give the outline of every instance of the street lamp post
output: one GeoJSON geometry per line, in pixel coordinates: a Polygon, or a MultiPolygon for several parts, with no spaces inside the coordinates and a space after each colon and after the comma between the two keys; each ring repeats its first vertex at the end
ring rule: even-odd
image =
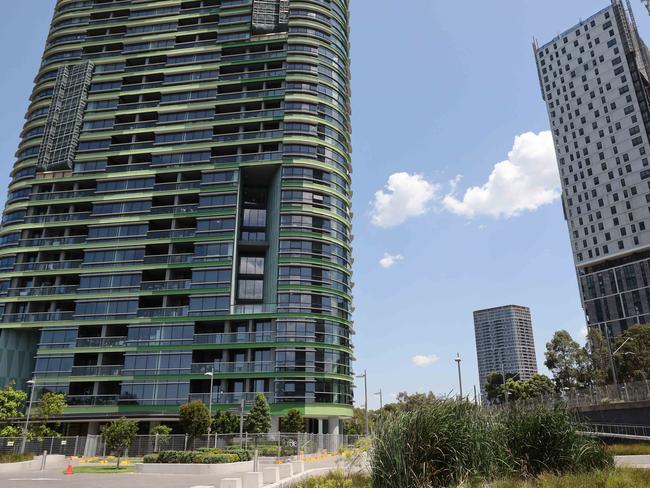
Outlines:
{"type": "Polygon", "coordinates": [[[23,430],[21,443],[20,454],[24,454],[26,443],[29,422],[31,414],[31,410],[32,406],[35,389],[35,380],[30,380],[26,383],[31,386],[31,390],[30,397],[27,409],[26,418],[23,430]]]}
{"type": "Polygon", "coordinates": [[[383,408],[383,394],[381,389],[380,388],[379,392],[375,393],[375,395],[378,395],[380,400],[380,412],[383,408]]]}
{"type": "Polygon", "coordinates": [[[364,372],[362,375],[358,375],[355,377],[359,378],[363,378],[364,380],[364,386],[365,406],[365,435],[367,436],[369,433],[369,426],[368,407],[368,403],[367,380],[367,372],[364,368],[364,372]]]}
{"type": "Polygon", "coordinates": [[[207,434],[208,434],[208,446],[211,432],[212,420],[212,399],[213,395],[214,375],[214,370],[212,367],[212,370],[203,374],[210,377],[210,382],[209,405],[209,411],[210,421],[207,434]]]}
{"type": "Polygon", "coordinates": [[[461,358],[459,353],[457,353],[457,355],[455,359],[455,361],[457,364],[458,371],[459,389],[459,399],[462,400],[463,398],[462,378],[461,371],[461,358]]]}

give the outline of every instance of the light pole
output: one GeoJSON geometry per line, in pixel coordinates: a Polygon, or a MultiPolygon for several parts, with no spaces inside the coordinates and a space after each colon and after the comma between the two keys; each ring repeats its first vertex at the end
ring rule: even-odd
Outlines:
{"type": "Polygon", "coordinates": [[[457,353],[457,357],[456,355],[455,361],[457,364],[458,371],[459,389],[459,398],[462,402],[463,396],[462,380],[461,369],[461,358],[459,353],[457,353]]]}
{"type": "Polygon", "coordinates": [[[208,427],[208,445],[209,443],[209,438],[211,433],[212,419],[212,399],[213,395],[214,375],[214,368],[212,368],[210,372],[206,372],[203,374],[210,377],[210,382],[209,405],[209,411],[210,423],[208,427]]]}
{"type": "Polygon", "coordinates": [[[28,431],[28,427],[31,414],[31,411],[35,389],[35,380],[30,380],[26,383],[31,386],[31,390],[30,397],[27,409],[26,420],[24,425],[20,451],[20,454],[24,454],[25,449],[26,445],[26,440],[28,431]]]}
{"type": "Polygon", "coordinates": [[[362,375],[358,375],[355,377],[359,378],[363,378],[364,380],[364,385],[365,405],[365,435],[367,436],[369,433],[369,425],[368,408],[368,404],[367,381],[367,372],[364,368],[364,372],[362,375]]]}
{"type": "Polygon", "coordinates": [[[373,394],[379,396],[380,402],[380,412],[383,408],[383,394],[381,388],[378,393],[373,394]]]}

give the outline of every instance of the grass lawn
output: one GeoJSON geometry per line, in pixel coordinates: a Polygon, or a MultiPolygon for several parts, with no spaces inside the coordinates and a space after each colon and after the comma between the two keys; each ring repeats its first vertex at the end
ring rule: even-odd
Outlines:
{"type": "Polygon", "coordinates": [[[650,455],[650,443],[638,443],[636,444],[616,444],[608,445],[607,448],[610,453],[616,456],[627,455],[650,455]]]}
{"type": "Polygon", "coordinates": [[[113,474],[132,473],[136,470],[134,466],[121,466],[119,469],[115,466],[77,466],[73,468],[74,474],[113,474]]]}

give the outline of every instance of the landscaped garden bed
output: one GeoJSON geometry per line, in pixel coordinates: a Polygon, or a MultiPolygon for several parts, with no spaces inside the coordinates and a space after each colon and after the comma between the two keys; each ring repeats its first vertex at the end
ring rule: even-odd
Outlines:
{"type": "Polygon", "coordinates": [[[148,464],[217,464],[241,462],[246,462],[252,460],[251,455],[247,450],[233,449],[221,449],[203,448],[195,451],[163,451],[159,453],[146,455],[143,459],[143,463],[148,464]]]}

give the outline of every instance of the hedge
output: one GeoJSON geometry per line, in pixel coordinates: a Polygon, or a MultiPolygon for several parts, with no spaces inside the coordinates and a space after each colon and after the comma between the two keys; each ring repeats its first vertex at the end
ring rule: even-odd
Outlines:
{"type": "Polygon", "coordinates": [[[250,452],[242,450],[230,450],[226,451],[217,449],[204,448],[197,451],[163,451],[157,454],[151,454],[144,456],[143,461],[145,463],[176,464],[218,464],[248,461],[251,459],[250,452]]]}

